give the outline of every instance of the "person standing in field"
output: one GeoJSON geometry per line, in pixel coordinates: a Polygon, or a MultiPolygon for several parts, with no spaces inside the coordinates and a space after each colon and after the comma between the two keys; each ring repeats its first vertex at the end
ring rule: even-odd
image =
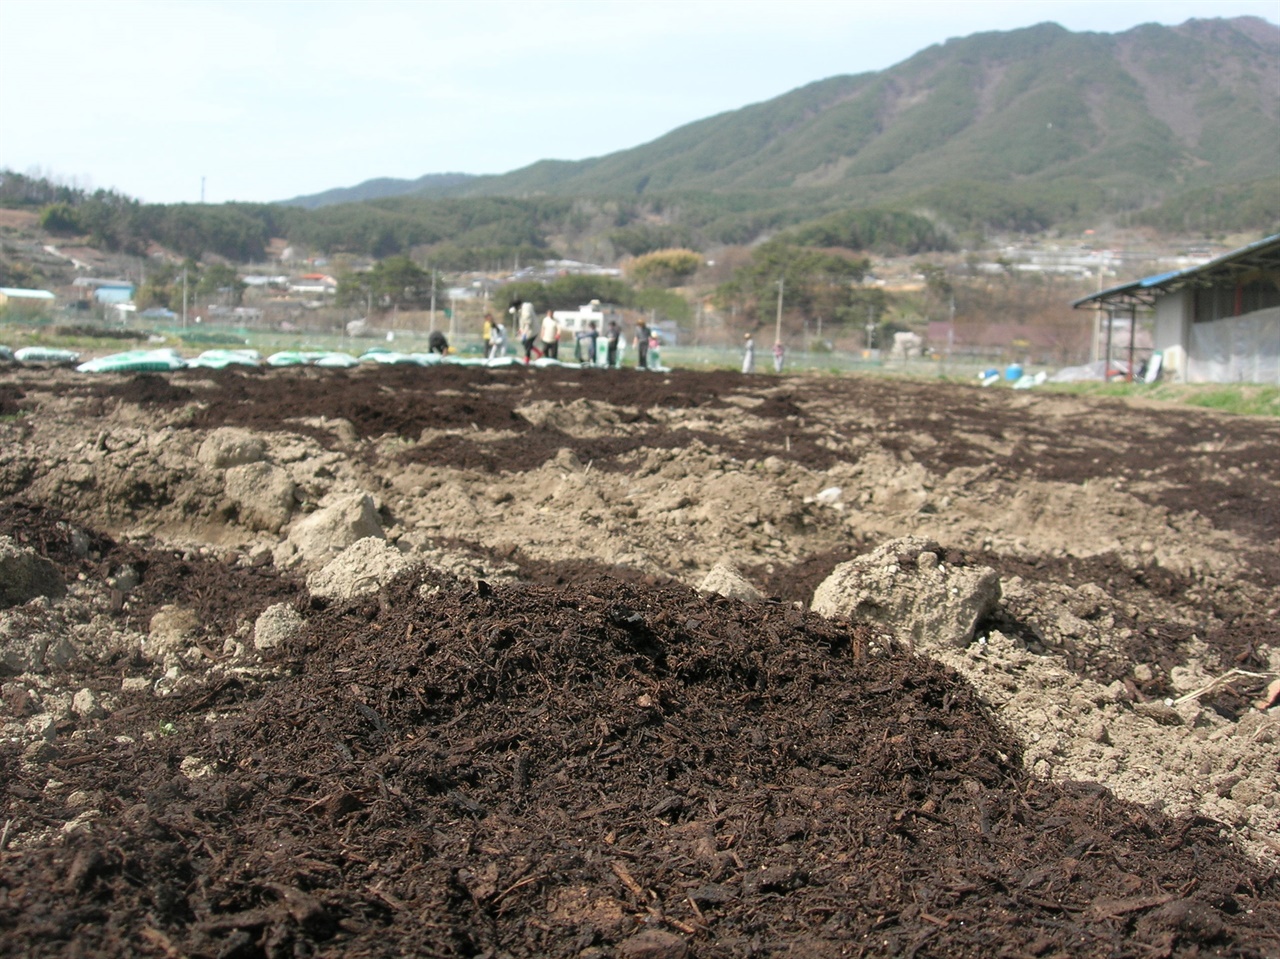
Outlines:
{"type": "Polygon", "coordinates": [[[637,349],[637,369],[647,369],[648,354],[650,341],[651,332],[646,322],[642,320],[638,325],[635,337],[635,345],[637,349]]]}
{"type": "Polygon", "coordinates": [[[743,354],[742,373],[746,374],[750,374],[754,372],[754,360],[755,346],[752,334],[749,332],[745,334],[745,341],[743,354]]]}
{"type": "Polygon", "coordinates": [[[536,354],[540,358],[541,352],[537,347],[537,339],[533,328],[535,315],[532,302],[527,301],[515,301],[509,311],[516,317],[517,330],[524,353],[526,366],[530,361],[531,355],[536,354]]]}
{"type": "Polygon", "coordinates": [[[493,317],[491,313],[485,312],[482,330],[482,347],[486,358],[488,357],[492,338],[493,325],[493,317]]]}
{"type": "Polygon", "coordinates": [[[595,365],[599,332],[595,321],[590,321],[588,330],[576,334],[575,354],[578,361],[582,362],[583,343],[586,343],[586,357],[585,362],[589,365],[595,365]]]}
{"type": "Polygon", "coordinates": [[[616,368],[618,363],[618,353],[621,334],[621,329],[616,321],[611,320],[607,328],[607,367],[611,369],[616,368]]]}
{"type": "Polygon", "coordinates": [[[506,343],[506,335],[504,327],[500,322],[493,325],[489,336],[487,357],[491,359],[501,358],[505,353],[506,343]]]}
{"type": "Polygon", "coordinates": [[[785,352],[785,348],[780,340],[775,342],[773,349],[774,368],[776,374],[781,374],[783,368],[785,352]]]}
{"type": "Polygon", "coordinates": [[[554,316],[554,312],[549,309],[542,322],[540,333],[540,339],[543,345],[543,352],[546,357],[557,360],[560,331],[560,327],[554,316]]]}

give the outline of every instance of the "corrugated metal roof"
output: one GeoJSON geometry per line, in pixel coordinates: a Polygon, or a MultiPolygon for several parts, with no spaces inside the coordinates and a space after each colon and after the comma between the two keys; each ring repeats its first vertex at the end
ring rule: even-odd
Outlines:
{"type": "Polygon", "coordinates": [[[1155,275],[1115,286],[1072,302],[1073,307],[1116,300],[1144,300],[1143,291],[1154,290],[1168,291],[1207,279],[1216,274],[1231,273],[1242,269],[1271,268],[1280,267],[1280,234],[1276,234],[1230,252],[1199,266],[1155,275]]]}
{"type": "Polygon", "coordinates": [[[14,288],[0,288],[0,293],[10,298],[40,299],[43,300],[54,300],[55,296],[52,292],[41,290],[14,288]]]}

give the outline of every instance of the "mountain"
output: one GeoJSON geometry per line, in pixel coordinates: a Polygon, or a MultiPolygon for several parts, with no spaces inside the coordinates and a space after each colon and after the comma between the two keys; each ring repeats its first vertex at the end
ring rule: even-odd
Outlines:
{"type": "Polygon", "coordinates": [[[378,178],[365,181],[353,187],[331,189],[320,193],[295,197],[289,200],[280,201],[280,205],[315,209],[319,207],[408,195],[429,197],[450,195],[476,178],[472,175],[461,173],[428,174],[413,180],[390,178],[378,178]]]}
{"type": "Polygon", "coordinates": [[[948,181],[1075,180],[1140,190],[1159,185],[1207,185],[1275,175],[1280,154],[1280,28],[1254,17],[1231,20],[1193,20],[1174,28],[1146,24],[1119,35],[1071,32],[1053,23],[1010,32],[979,34],[933,46],[884,72],[829,78],[768,101],[686,125],[650,143],[603,157],[575,162],[544,161],[499,177],[476,179],[466,193],[631,194],[677,190],[744,191],[819,188],[862,199],[907,195],[948,181]]]}
{"type": "MultiPolygon", "coordinates": [[[[413,194],[522,197],[538,195],[639,197],[679,193],[753,196],[753,207],[788,208],[787,220],[821,215],[842,207],[874,205],[926,208],[950,219],[1004,220],[1029,228],[1066,216],[1148,210],[1185,192],[1250,184],[1249,197],[1276,195],[1280,146],[1280,28],[1256,17],[1190,21],[1179,26],[1141,25],[1121,34],[1073,33],[1052,22],[1009,32],[982,33],[932,46],[888,70],[824,79],[773,99],[688,124],[642,146],[582,161],[542,161],[504,175],[415,181],[371,181],[351,191],[413,194]]],[[[334,201],[341,190],[293,201],[311,207],[334,201]]]]}

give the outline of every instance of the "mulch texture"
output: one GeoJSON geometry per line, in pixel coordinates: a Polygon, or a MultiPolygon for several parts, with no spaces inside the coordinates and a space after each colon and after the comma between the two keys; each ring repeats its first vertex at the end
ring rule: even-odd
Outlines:
{"type": "Polygon", "coordinates": [[[12,747],[0,750],[5,816],[60,825],[78,813],[58,799],[83,789],[103,815],[65,844],[7,850],[0,861],[0,952],[10,955],[369,956],[1248,956],[1280,955],[1280,878],[1239,857],[1206,819],[1168,820],[1089,785],[1040,784],[1022,773],[1017,738],[997,726],[970,687],[941,665],[909,655],[862,625],[830,622],[784,604],[747,605],[674,586],[644,586],[602,577],[573,588],[459,583],[444,578],[396,583],[371,599],[310,610],[306,628],[275,658],[288,677],[262,687],[230,681],[185,698],[138,697],[90,735],[25,762],[12,747]]]}

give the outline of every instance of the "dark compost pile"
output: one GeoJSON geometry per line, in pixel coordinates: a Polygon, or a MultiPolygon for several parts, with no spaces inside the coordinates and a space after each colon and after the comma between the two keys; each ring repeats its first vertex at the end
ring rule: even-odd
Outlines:
{"type": "Polygon", "coordinates": [[[1274,956],[1280,954],[1280,880],[1235,853],[1208,819],[1169,820],[1090,785],[1036,783],[1022,771],[1018,744],[959,677],[857,624],[833,623],[783,604],[747,605],[674,586],[644,587],[602,577],[570,589],[460,583],[431,575],[426,582],[400,580],[370,599],[307,610],[306,628],[275,656],[287,677],[265,686],[230,681],[185,697],[139,697],[83,741],[0,755],[4,815],[60,824],[71,816],[44,787],[47,778],[95,794],[102,817],[64,843],[7,850],[0,861],[0,952],[10,955],[363,956],[1274,956]]]}

